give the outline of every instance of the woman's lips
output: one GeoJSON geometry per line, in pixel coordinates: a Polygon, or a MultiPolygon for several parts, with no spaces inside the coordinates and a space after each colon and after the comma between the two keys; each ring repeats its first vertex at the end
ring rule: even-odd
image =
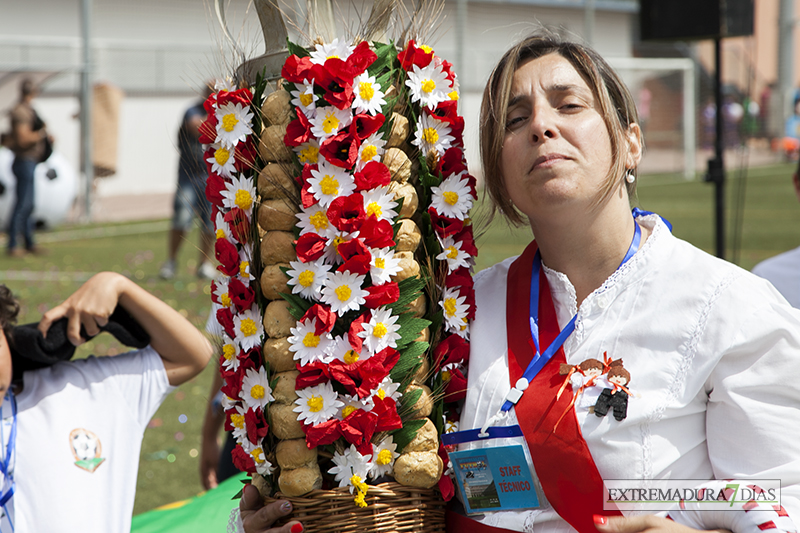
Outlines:
{"type": "Polygon", "coordinates": [[[539,157],[535,160],[531,170],[534,170],[542,168],[547,168],[552,166],[559,162],[567,159],[567,157],[561,154],[548,154],[539,157]]]}

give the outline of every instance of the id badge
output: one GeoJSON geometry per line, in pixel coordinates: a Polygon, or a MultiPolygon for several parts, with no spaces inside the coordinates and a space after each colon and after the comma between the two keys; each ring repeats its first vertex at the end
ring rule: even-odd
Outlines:
{"type": "Polygon", "coordinates": [[[539,503],[531,473],[521,444],[451,452],[449,453],[462,499],[468,515],[497,511],[539,507],[539,503]]]}

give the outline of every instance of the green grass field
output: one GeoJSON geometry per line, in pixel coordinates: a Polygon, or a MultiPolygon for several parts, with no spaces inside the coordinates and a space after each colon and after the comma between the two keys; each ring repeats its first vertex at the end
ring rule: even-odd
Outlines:
{"type": "MultiPolygon", "coordinates": [[[[168,283],[158,278],[158,269],[166,254],[167,220],[141,223],[62,228],[41,234],[41,242],[51,253],[46,256],[12,260],[0,254],[0,282],[7,284],[23,302],[21,323],[37,321],[44,311],[63,300],[93,273],[102,270],[118,271],[130,277],[177,309],[200,328],[204,327],[210,306],[209,284],[194,277],[197,254],[193,233],[181,250],[179,277],[168,283]]],[[[164,402],[145,434],[140,462],[135,514],[201,493],[198,469],[202,420],[214,369],[212,365],[196,378],[182,386],[164,402]]],[[[739,265],[749,269],[760,260],[800,245],[800,209],[791,184],[792,164],[749,169],[747,178],[739,265]]],[[[713,188],[709,184],[685,181],[673,175],[642,176],[639,188],[639,206],[657,212],[674,223],[674,234],[708,251],[714,251],[713,188]]],[[[521,251],[530,239],[529,230],[510,228],[499,218],[478,241],[480,252],[477,268],[481,269],[521,251]]],[[[102,336],[79,350],[79,355],[113,355],[122,349],[111,337],[102,336]]],[[[728,183],[729,212],[733,212],[733,197],[744,180],[732,176],[728,183]]],[[[732,216],[728,216],[729,243],[733,238],[732,216]]],[[[729,245],[728,259],[735,257],[729,245]]]]}

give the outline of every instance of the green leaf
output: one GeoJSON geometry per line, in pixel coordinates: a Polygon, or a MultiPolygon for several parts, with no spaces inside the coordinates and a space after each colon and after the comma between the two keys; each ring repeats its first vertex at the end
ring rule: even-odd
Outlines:
{"type": "MultiPolygon", "coordinates": [[[[389,69],[391,70],[393,62],[396,57],[397,53],[396,47],[390,43],[379,43],[375,42],[373,45],[373,49],[377,56],[377,58],[368,69],[369,76],[375,76],[385,69],[389,69]]],[[[385,85],[379,81],[382,88],[385,85]]]]}
{"type": "Polygon", "coordinates": [[[300,320],[300,319],[312,305],[312,303],[298,295],[294,294],[280,293],[283,299],[290,303],[289,312],[296,320],[300,320]]]}
{"type": "Polygon", "coordinates": [[[419,400],[423,392],[422,388],[418,388],[404,394],[401,398],[401,409],[406,412],[411,411],[419,400]]]}
{"type": "Polygon", "coordinates": [[[402,337],[397,342],[398,349],[400,349],[417,338],[425,328],[429,326],[431,322],[425,319],[412,317],[406,318],[407,315],[401,317],[395,324],[401,324],[397,332],[402,337]]]}
{"type": "Polygon", "coordinates": [[[400,357],[390,373],[393,381],[398,382],[402,381],[404,377],[415,372],[416,368],[421,364],[423,355],[429,347],[428,342],[411,342],[408,347],[401,351],[400,357]]]}
{"type": "Polygon", "coordinates": [[[393,314],[400,314],[404,312],[409,304],[418,298],[422,293],[422,291],[425,286],[425,282],[417,277],[411,277],[398,282],[398,286],[400,294],[399,299],[386,307],[393,311],[393,314]]]}
{"type": "Polygon", "coordinates": [[[416,437],[417,433],[425,423],[427,419],[423,418],[424,419],[412,420],[404,422],[403,428],[394,431],[391,434],[393,438],[393,442],[397,445],[397,450],[402,452],[403,449],[416,437]]]}
{"type": "Polygon", "coordinates": [[[295,55],[300,58],[305,57],[310,55],[310,52],[304,48],[292,42],[287,38],[287,47],[290,53],[295,55]]]}

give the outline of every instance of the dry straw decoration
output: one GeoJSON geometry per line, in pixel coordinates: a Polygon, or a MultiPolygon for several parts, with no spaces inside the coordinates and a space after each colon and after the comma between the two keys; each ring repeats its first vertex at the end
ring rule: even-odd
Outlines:
{"type": "Polygon", "coordinates": [[[307,531],[443,531],[444,501],[453,497],[453,485],[439,435],[457,428],[458,403],[465,393],[470,319],[475,315],[472,270],[476,253],[469,213],[476,196],[474,178],[468,174],[463,148],[463,119],[457,114],[458,84],[452,65],[409,36],[407,27],[400,42],[384,43],[359,39],[317,39],[306,47],[292,43],[275,91],[260,76],[251,87],[221,87],[204,103],[209,117],[201,129],[209,170],[206,195],[213,204],[220,277],[212,283],[212,298],[219,306],[217,317],[225,333],[220,357],[227,428],[238,441],[232,459],[241,470],[248,471],[265,499],[288,497],[307,531]]]}

